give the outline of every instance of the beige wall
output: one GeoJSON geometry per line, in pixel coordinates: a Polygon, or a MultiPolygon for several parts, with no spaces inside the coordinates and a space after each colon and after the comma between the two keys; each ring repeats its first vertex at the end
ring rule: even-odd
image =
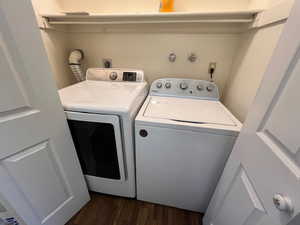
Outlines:
{"type": "MultiPolygon", "coordinates": [[[[46,50],[53,74],[55,80],[58,88],[62,88],[71,84],[75,82],[75,80],[68,66],[68,61],[69,47],[68,43],[67,36],[64,32],[53,30],[41,30],[41,34],[45,49],[46,50]]],[[[40,21],[39,12],[47,12],[60,11],[61,6],[59,0],[32,0],[33,7],[37,16],[37,21],[40,21]]]]}
{"type": "MultiPolygon", "coordinates": [[[[78,1],[70,0],[32,0],[37,6],[41,12],[46,13],[66,11],[87,11],[92,13],[95,12],[99,13],[104,12],[108,13],[113,12],[157,12],[159,8],[160,0],[108,0],[76,0],[78,1]]],[[[218,0],[174,0],[174,9],[177,11],[208,11],[237,10],[255,9],[260,8],[265,8],[272,4],[277,3],[284,0],[228,0],[224,1],[218,0]]]]}
{"type": "Polygon", "coordinates": [[[95,12],[99,13],[124,12],[151,12],[158,11],[159,7],[159,0],[103,0],[77,0],[76,2],[73,0],[59,0],[61,4],[63,12],[64,11],[87,11],[92,13],[95,12]]]}
{"type": "MultiPolygon", "coordinates": [[[[127,32],[108,32],[99,27],[81,26],[82,31],[77,31],[73,28],[67,33],[50,30],[41,32],[45,46],[58,88],[64,87],[75,82],[67,64],[68,55],[71,48],[83,48],[86,57],[85,61],[87,67],[101,67],[103,58],[112,58],[114,67],[130,67],[144,69],[150,83],[157,78],[169,76],[202,79],[208,79],[207,67],[209,62],[217,62],[216,81],[222,92],[226,85],[226,91],[223,100],[227,107],[242,121],[244,120],[255,94],[283,25],[276,25],[243,34],[231,34],[222,31],[223,28],[210,24],[208,31],[203,24],[198,27],[196,32],[183,33],[177,32],[134,32],[127,32]],[[199,60],[193,64],[187,61],[187,55],[192,52],[196,53],[199,60]],[[175,63],[168,62],[167,57],[170,52],[175,52],[178,57],[175,63]],[[203,28],[202,33],[198,30],[203,28]]],[[[38,12],[58,12],[71,10],[97,12],[122,12],[157,11],[159,0],[133,0],[127,1],[113,0],[109,1],[97,0],[74,1],[70,0],[32,0],[38,12]]],[[[198,0],[175,0],[175,8],[180,11],[235,10],[264,7],[280,0],[235,0],[219,1],[203,0],[200,5],[198,0]]]]}
{"type": "Polygon", "coordinates": [[[142,69],[144,70],[148,81],[151,83],[154,79],[165,77],[180,77],[200,79],[209,79],[208,70],[208,66],[209,62],[217,62],[217,70],[215,76],[216,82],[222,90],[225,85],[236,50],[238,42],[238,35],[232,34],[189,34],[167,33],[69,33],[70,46],[73,48],[79,48],[83,50],[86,56],[85,61],[88,67],[102,67],[102,58],[111,58],[113,62],[113,67],[126,67],[142,69]],[[193,52],[198,56],[197,62],[192,63],[187,60],[188,55],[193,52]],[[177,59],[175,63],[168,62],[168,56],[172,51],[177,55],[177,59]]]}
{"type": "Polygon", "coordinates": [[[69,41],[67,37],[66,33],[49,30],[45,31],[41,29],[41,34],[51,67],[58,89],[65,87],[76,82],[74,77],[69,68],[68,62],[69,52],[70,52],[69,45],[69,41]]]}
{"type": "Polygon", "coordinates": [[[35,8],[36,13],[39,12],[55,12],[60,11],[62,6],[61,5],[61,0],[31,0],[32,3],[34,8],[35,8]]]}
{"type": "MultiPolygon", "coordinates": [[[[160,0],[108,0],[86,0],[84,1],[80,0],[75,2],[74,0],[59,0],[63,10],[87,11],[92,12],[153,12],[157,12],[159,8],[160,0]]],[[[174,7],[176,11],[205,11],[236,10],[240,10],[249,8],[251,0],[200,0],[174,0],[174,7]]]]}
{"type": "Polygon", "coordinates": [[[235,10],[246,10],[249,6],[251,0],[200,0],[174,0],[174,6],[175,10],[180,11],[215,11],[230,10],[234,11],[235,10]]]}
{"type": "Polygon", "coordinates": [[[251,0],[249,6],[249,8],[258,9],[263,9],[268,7],[270,3],[269,2],[273,0],[251,0]]]}
{"type": "MultiPolygon", "coordinates": [[[[238,35],[228,34],[222,31],[223,27],[216,27],[213,23],[207,25],[209,31],[205,28],[203,32],[193,33],[191,28],[190,34],[180,33],[170,33],[164,32],[160,33],[142,32],[138,33],[132,32],[101,32],[97,32],[97,28],[93,27],[91,32],[78,32],[78,25],[72,33],[67,33],[50,30],[45,31],[41,31],[45,46],[58,88],[61,88],[73,83],[75,81],[67,65],[67,60],[70,49],[75,48],[80,48],[84,50],[86,58],[85,62],[87,67],[102,67],[102,58],[113,58],[113,67],[131,67],[144,69],[150,82],[158,78],[167,76],[208,79],[208,75],[207,71],[209,62],[217,62],[216,81],[222,90],[225,85],[230,70],[230,66],[237,46],[238,35]],[[196,53],[199,59],[196,63],[191,63],[187,61],[187,56],[192,52],[196,53]],[[167,57],[170,52],[175,52],[179,59],[174,63],[169,63],[167,57]],[[226,34],[213,34],[217,31],[226,34]]],[[[157,6],[160,0],[136,0],[124,1],[114,0],[110,1],[98,0],[73,1],[69,0],[32,0],[37,12],[58,12],[67,10],[111,12],[150,11],[157,11],[157,6]]],[[[201,5],[201,10],[215,10],[218,2],[218,9],[231,7],[233,9],[244,7],[248,4],[248,0],[229,0],[225,3],[214,1],[204,0],[201,5]]],[[[176,8],[184,10],[199,10],[199,2],[195,0],[182,1],[176,0],[176,8]]],[[[87,30],[90,26],[81,26],[80,29],[87,30]]],[[[229,24],[225,29],[232,29],[229,24]]],[[[138,30],[143,26],[139,26],[138,30]]],[[[200,27],[206,27],[202,25],[200,27]]]]}
{"type": "Polygon", "coordinates": [[[224,103],[235,116],[242,122],[245,120],[247,113],[250,108],[260,83],[278,40],[284,24],[275,24],[277,25],[270,26],[257,30],[248,32],[242,35],[240,45],[232,67],[230,78],[227,83],[227,84],[223,99],[224,103]]]}

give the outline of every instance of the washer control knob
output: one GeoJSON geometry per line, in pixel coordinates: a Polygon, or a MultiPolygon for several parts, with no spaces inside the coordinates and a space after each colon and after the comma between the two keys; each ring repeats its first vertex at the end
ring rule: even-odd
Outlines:
{"type": "Polygon", "coordinates": [[[188,88],[188,84],[185,82],[181,82],[180,85],[179,85],[182,90],[184,90],[188,88]]]}
{"type": "Polygon", "coordinates": [[[198,84],[197,87],[198,92],[199,91],[203,91],[204,90],[204,86],[202,84],[198,84]]]}
{"type": "Polygon", "coordinates": [[[110,77],[111,80],[116,80],[118,76],[117,72],[111,72],[109,77],[110,77]]]}
{"type": "Polygon", "coordinates": [[[165,84],[165,88],[169,89],[170,87],[171,89],[171,83],[170,82],[166,82],[165,84]]]}
{"type": "Polygon", "coordinates": [[[156,85],[157,88],[161,88],[162,87],[162,83],[161,82],[157,82],[156,85]]]}
{"type": "Polygon", "coordinates": [[[212,92],[214,89],[214,85],[211,84],[206,87],[206,88],[208,92],[212,92]]]}

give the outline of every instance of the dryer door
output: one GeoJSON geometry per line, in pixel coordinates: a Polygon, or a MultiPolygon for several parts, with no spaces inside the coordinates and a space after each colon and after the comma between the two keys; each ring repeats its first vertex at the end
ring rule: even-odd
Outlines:
{"type": "Polygon", "coordinates": [[[107,115],[72,112],[66,112],[69,125],[73,139],[83,172],[86,176],[90,189],[94,189],[91,184],[96,177],[100,181],[111,181],[115,180],[120,181],[124,181],[125,179],[124,164],[122,142],[119,117],[115,115],[107,115]],[[90,178],[92,182],[88,182],[90,178]]]}

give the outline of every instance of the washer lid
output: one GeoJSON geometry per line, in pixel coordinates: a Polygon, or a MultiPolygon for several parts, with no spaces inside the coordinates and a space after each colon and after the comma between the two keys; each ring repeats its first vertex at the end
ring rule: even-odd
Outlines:
{"type": "Polygon", "coordinates": [[[202,124],[216,124],[230,126],[238,126],[229,114],[229,113],[222,104],[218,101],[214,101],[184,98],[164,97],[153,96],[150,100],[148,105],[144,113],[144,116],[154,118],[165,119],[182,122],[202,124]]]}

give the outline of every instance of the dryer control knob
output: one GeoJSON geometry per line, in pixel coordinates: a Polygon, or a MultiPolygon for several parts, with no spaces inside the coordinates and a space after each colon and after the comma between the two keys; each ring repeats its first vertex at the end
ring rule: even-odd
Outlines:
{"type": "Polygon", "coordinates": [[[110,79],[112,80],[116,80],[118,76],[117,72],[111,72],[110,75],[110,79]]]}
{"type": "Polygon", "coordinates": [[[180,84],[180,88],[183,90],[187,89],[188,88],[188,84],[185,82],[181,82],[180,84]]]}
{"type": "Polygon", "coordinates": [[[197,85],[197,90],[199,91],[203,91],[204,90],[204,86],[200,84],[197,85]]]}
{"type": "Polygon", "coordinates": [[[212,92],[214,89],[214,85],[211,84],[206,87],[206,88],[208,92],[212,92]]]}
{"type": "Polygon", "coordinates": [[[172,83],[168,82],[165,84],[165,88],[169,89],[170,87],[171,89],[171,84],[172,83]]]}
{"type": "Polygon", "coordinates": [[[161,88],[162,87],[162,83],[161,82],[157,82],[156,85],[157,88],[161,88]]]}

